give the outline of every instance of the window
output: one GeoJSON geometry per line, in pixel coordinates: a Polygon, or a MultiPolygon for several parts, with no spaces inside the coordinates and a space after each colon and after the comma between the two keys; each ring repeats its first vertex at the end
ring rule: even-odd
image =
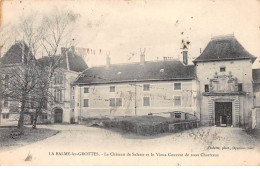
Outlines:
{"type": "Polygon", "coordinates": [[[74,112],[74,109],[72,109],[72,112],[74,112]]]}
{"type": "Polygon", "coordinates": [[[150,97],[143,97],[143,106],[150,106],[150,97]]]}
{"type": "Polygon", "coordinates": [[[122,98],[110,98],[109,102],[109,106],[112,107],[121,107],[122,105],[122,98]]]}
{"type": "Polygon", "coordinates": [[[225,67],[220,67],[220,72],[225,72],[226,71],[225,67]]]}
{"type": "Polygon", "coordinates": [[[205,86],[205,92],[209,92],[209,85],[207,83],[205,86]]]}
{"type": "Polygon", "coordinates": [[[2,118],[5,119],[9,119],[9,114],[2,114],[2,118]]]}
{"type": "Polygon", "coordinates": [[[8,106],[8,97],[5,96],[4,99],[4,107],[7,108],[8,106]]]}
{"type": "Polygon", "coordinates": [[[181,119],[181,113],[177,113],[173,114],[176,116],[173,116],[177,119],[181,119]]]}
{"type": "Polygon", "coordinates": [[[110,102],[109,103],[110,107],[115,107],[115,98],[110,98],[110,102]]]}
{"type": "Polygon", "coordinates": [[[117,107],[121,107],[122,105],[122,98],[116,98],[116,105],[117,107]]]}
{"type": "Polygon", "coordinates": [[[41,117],[42,120],[47,120],[47,114],[42,114],[41,117]]]}
{"type": "Polygon", "coordinates": [[[54,92],[54,101],[59,102],[63,101],[62,100],[62,91],[59,89],[55,89],[54,92]]]}
{"type": "Polygon", "coordinates": [[[73,101],[74,100],[74,96],[72,96],[73,101]]]}
{"type": "Polygon", "coordinates": [[[54,84],[62,84],[63,79],[62,75],[55,75],[54,80],[54,84]]]}
{"type": "Polygon", "coordinates": [[[115,92],[115,86],[110,86],[110,92],[115,92]]]}
{"type": "Polygon", "coordinates": [[[238,86],[238,90],[239,92],[243,91],[243,87],[242,83],[239,83],[238,86]]]}
{"type": "Polygon", "coordinates": [[[83,106],[85,107],[89,107],[89,99],[84,99],[84,103],[83,106]]]}
{"type": "Polygon", "coordinates": [[[176,106],[180,106],[181,104],[181,96],[174,96],[174,105],[176,106]]]}
{"type": "Polygon", "coordinates": [[[150,84],[144,84],[143,87],[143,91],[150,91],[150,84]]]}
{"type": "Polygon", "coordinates": [[[85,87],[84,89],[84,93],[89,93],[89,88],[85,87]]]}
{"type": "Polygon", "coordinates": [[[74,89],[76,88],[72,87],[72,91],[74,91],[74,89]]]}
{"type": "Polygon", "coordinates": [[[174,83],[174,90],[181,90],[181,83],[174,83]]]}

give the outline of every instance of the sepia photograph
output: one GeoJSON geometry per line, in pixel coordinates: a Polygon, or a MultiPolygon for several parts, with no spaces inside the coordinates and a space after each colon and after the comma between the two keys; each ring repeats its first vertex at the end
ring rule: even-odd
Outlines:
{"type": "Polygon", "coordinates": [[[260,166],[260,0],[196,0],[25,0],[0,0],[0,166],[260,166]]]}

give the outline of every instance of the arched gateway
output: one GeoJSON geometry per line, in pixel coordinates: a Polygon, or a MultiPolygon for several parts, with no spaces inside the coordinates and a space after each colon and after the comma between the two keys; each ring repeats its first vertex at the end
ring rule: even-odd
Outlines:
{"type": "Polygon", "coordinates": [[[54,108],[54,123],[62,123],[63,119],[62,121],[63,117],[63,110],[60,108],[54,108]]]}

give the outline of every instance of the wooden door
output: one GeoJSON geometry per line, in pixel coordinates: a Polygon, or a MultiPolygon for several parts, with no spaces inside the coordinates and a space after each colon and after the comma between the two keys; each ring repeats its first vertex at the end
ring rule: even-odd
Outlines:
{"type": "Polygon", "coordinates": [[[62,109],[56,109],[55,112],[54,122],[57,123],[62,123],[63,113],[62,109]]]}
{"type": "Polygon", "coordinates": [[[232,124],[232,102],[215,102],[215,125],[218,126],[231,126],[232,124]]]}

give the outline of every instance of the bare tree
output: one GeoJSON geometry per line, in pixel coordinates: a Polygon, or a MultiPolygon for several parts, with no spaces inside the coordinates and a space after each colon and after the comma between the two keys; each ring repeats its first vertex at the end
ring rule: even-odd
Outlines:
{"type": "Polygon", "coordinates": [[[24,115],[26,111],[34,109],[33,128],[36,128],[37,118],[42,112],[45,106],[44,105],[47,100],[50,101],[52,96],[50,90],[54,72],[59,65],[61,60],[61,56],[57,56],[58,49],[62,46],[66,47],[65,49],[74,44],[75,40],[72,35],[74,24],[78,16],[72,12],[68,11],[56,11],[46,17],[42,17],[40,23],[37,19],[36,15],[32,15],[23,19],[16,30],[15,35],[24,40],[18,45],[22,50],[22,62],[18,65],[9,68],[1,66],[1,74],[9,75],[1,78],[1,82],[7,85],[0,93],[11,102],[17,102],[15,109],[19,109],[19,114],[18,127],[22,134],[24,123],[24,115]],[[34,58],[39,54],[39,51],[46,53],[47,61],[48,62],[42,63],[34,58]]]}
{"type": "Polygon", "coordinates": [[[41,114],[47,102],[53,102],[53,95],[51,92],[53,77],[55,69],[59,67],[62,58],[62,54],[57,56],[58,48],[65,47],[63,52],[67,52],[70,46],[74,46],[76,40],[73,36],[74,28],[75,28],[75,24],[79,16],[79,15],[74,13],[70,11],[56,11],[47,17],[43,17],[43,30],[44,34],[41,40],[41,44],[44,50],[47,55],[45,59],[45,63],[38,62],[38,70],[40,70],[38,73],[39,78],[39,82],[40,82],[35,91],[38,98],[37,100],[39,104],[37,104],[38,106],[36,109],[35,115],[33,121],[33,128],[36,128],[37,121],[37,117],[41,114]]]}
{"type": "MultiPolygon", "coordinates": [[[[23,50],[22,58],[22,62],[18,64],[10,66],[8,65],[4,67],[2,65],[1,70],[1,74],[4,75],[1,80],[4,84],[4,88],[2,91],[1,96],[2,94],[5,100],[6,98],[9,103],[10,101],[10,105],[9,109],[13,111],[19,111],[19,115],[18,128],[19,128],[21,133],[23,133],[24,115],[24,114],[28,109],[30,107],[28,107],[30,99],[31,92],[37,84],[36,79],[37,77],[35,73],[35,60],[29,50],[25,45],[27,45],[23,42],[19,42],[16,46],[21,46],[22,52],[23,50]]],[[[12,54],[15,55],[15,53],[12,54]]]]}

